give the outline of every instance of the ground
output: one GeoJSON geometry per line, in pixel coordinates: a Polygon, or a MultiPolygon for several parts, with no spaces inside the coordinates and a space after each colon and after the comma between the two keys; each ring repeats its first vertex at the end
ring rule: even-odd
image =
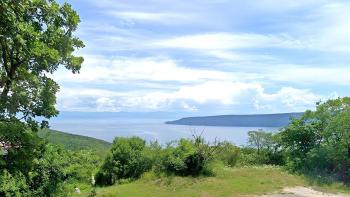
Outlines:
{"type": "MultiPolygon", "coordinates": [[[[318,196],[323,197],[327,196],[307,188],[314,188],[317,190],[322,190],[332,192],[350,192],[348,188],[340,184],[334,184],[320,187],[310,184],[305,178],[291,174],[278,167],[268,166],[261,166],[259,167],[221,168],[214,177],[188,177],[168,176],[159,177],[151,173],[147,173],[138,180],[107,187],[96,187],[97,196],[102,197],[116,197],[120,196],[125,197],[193,197],[245,197],[249,196],[280,197],[313,197],[318,196]],[[304,193],[308,193],[308,195],[301,195],[304,193]]],[[[87,196],[90,190],[84,190],[82,194],[76,196],[87,196]]],[[[328,197],[342,197],[340,196],[335,196],[328,195],[328,197]]]]}
{"type": "Polygon", "coordinates": [[[311,188],[303,187],[300,186],[296,187],[291,187],[293,188],[287,187],[285,188],[281,191],[274,194],[267,195],[263,195],[260,197],[350,197],[350,195],[335,193],[329,193],[325,192],[317,191],[311,188]]]}

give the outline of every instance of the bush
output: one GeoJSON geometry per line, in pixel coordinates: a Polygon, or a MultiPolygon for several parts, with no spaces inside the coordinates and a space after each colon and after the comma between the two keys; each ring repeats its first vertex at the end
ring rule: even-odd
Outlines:
{"type": "Polygon", "coordinates": [[[65,172],[68,180],[71,183],[77,182],[81,183],[90,184],[91,182],[91,176],[96,173],[99,166],[102,162],[100,162],[100,156],[96,153],[92,151],[85,150],[81,150],[79,151],[67,151],[68,159],[67,157],[67,162],[69,165],[65,168],[65,172]]]}
{"type": "Polygon", "coordinates": [[[190,160],[195,154],[195,148],[192,142],[188,140],[184,139],[182,139],[173,145],[168,145],[168,147],[166,147],[162,156],[159,171],[161,171],[170,174],[170,173],[184,175],[189,173],[189,171],[192,171],[190,166],[187,166],[187,162],[190,162],[190,160]]]}
{"type": "Polygon", "coordinates": [[[45,143],[45,141],[38,137],[36,132],[31,129],[28,125],[19,121],[0,122],[0,141],[6,145],[5,151],[0,156],[0,169],[2,169],[0,180],[8,180],[6,181],[1,181],[0,188],[3,188],[1,192],[6,196],[24,196],[28,195],[33,196],[46,196],[57,195],[62,189],[62,184],[65,179],[64,167],[66,166],[64,157],[66,156],[64,151],[54,146],[45,143]]]}
{"type": "Polygon", "coordinates": [[[289,169],[307,174],[313,176],[327,176],[341,180],[350,184],[350,172],[349,168],[350,164],[350,135],[349,131],[350,125],[350,97],[345,97],[318,103],[317,106],[316,111],[306,111],[302,117],[294,120],[279,134],[280,136],[282,147],[287,156],[287,165],[289,169]]]}
{"type": "Polygon", "coordinates": [[[207,169],[211,169],[207,165],[213,160],[217,150],[218,150],[218,146],[211,146],[205,143],[203,138],[199,136],[191,140],[186,139],[182,139],[172,144],[169,144],[164,150],[162,155],[160,164],[158,167],[158,172],[163,172],[167,174],[172,174],[184,176],[192,175],[195,176],[202,174],[210,174],[207,169]]]}
{"type": "Polygon", "coordinates": [[[29,175],[30,180],[29,183],[32,196],[47,196],[48,194],[53,195],[57,195],[63,192],[63,183],[66,179],[66,173],[64,172],[65,168],[70,164],[67,161],[67,155],[66,151],[54,145],[47,144],[45,151],[42,156],[35,161],[33,169],[29,175]]]}
{"type": "Polygon", "coordinates": [[[21,172],[23,175],[28,174],[33,167],[34,161],[42,155],[45,150],[45,144],[43,140],[37,136],[35,131],[30,128],[24,123],[15,120],[13,121],[0,121],[0,142],[5,144],[7,147],[0,156],[0,169],[6,169],[12,174],[16,172],[21,172]]]}
{"type": "Polygon", "coordinates": [[[18,173],[13,175],[8,172],[7,170],[2,170],[4,171],[0,172],[0,196],[8,197],[13,196],[29,196],[29,190],[28,185],[25,178],[22,173],[18,172],[18,173]]]}
{"type": "Polygon", "coordinates": [[[100,185],[112,185],[118,181],[118,180],[132,178],[130,179],[140,178],[141,174],[150,169],[152,165],[152,162],[150,158],[146,156],[146,145],[145,141],[138,137],[134,137],[128,138],[117,137],[113,142],[111,150],[107,156],[102,166],[96,175],[96,183],[100,185]]]}
{"type": "Polygon", "coordinates": [[[221,153],[216,157],[224,163],[224,165],[231,167],[234,167],[236,164],[239,158],[240,154],[240,148],[235,146],[229,142],[224,142],[220,145],[221,147],[221,153]]]}

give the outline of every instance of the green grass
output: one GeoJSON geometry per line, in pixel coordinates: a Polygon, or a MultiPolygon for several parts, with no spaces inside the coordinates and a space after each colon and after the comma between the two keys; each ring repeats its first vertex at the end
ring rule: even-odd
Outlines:
{"type": "Polygon", "coordinates": [[[43,129],[45,130],[40,130],[38,133],[39,136],[47,139],[49,143],[51,143],[63,146],[66,149],[75,151],[80,150],[90,150],[94,151],[100,155],[103,156],[108,152],[111,146],[111,143],[101,140],[85,136],[71,134],[53,130],[49,129],[43,129]]]}
{"type": "Polygon", "coordinates": [[[302,186],[306,185],[305,179],[298,176],[288,174],[288,173],[277,167],[266,166],[264,167],[228,168],[221,168],[215,177],[181,177],[175,176],[165,177],[158,177],[151,173],[147,173],[139,180],[132,182],[114,186],[97,188],[97,196],[104,197],[116,197],[120,196],[125,197],[134,197],[138,196],[149,197],[163,197],[193,196],[214,197],[218,196],[223,197],[255,195],[264,194],[280,190],[287,186],[302,186]]]}

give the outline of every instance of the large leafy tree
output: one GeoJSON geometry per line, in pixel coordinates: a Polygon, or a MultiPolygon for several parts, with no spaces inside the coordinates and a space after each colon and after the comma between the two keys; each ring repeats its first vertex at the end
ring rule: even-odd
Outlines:
{"type": "Polygon", "coordinates": [[[9,185],[12,187],[4,187],[5,182],[0,182],[0,188],[8,188],[4,191],[0,191],[0,195],[15,196],[19,192],[24,196],[24,189],[28,189],[33,196],[50,195],[56,191],[56,187],[63,179],[62,172],[55,164],[57,160],[45,143],[38,136],[36,132],[39,128],[38,117],[45,120],[41,126],[47,126],[46,120],[59,114],[55,107],[56,101],[56,94],[59,89],[58,84],[50,77],[61,65],[75,73],[79,72],[83,58],[73,54],[78,49],[84,47],[83,42],[73,35],[80,21],[79,17],[69,4],[65,3],[61,5],[52,0],[0,0],[0,7],[0,170],[0,179],[8,178],[14,183],[18,182],[22,185],[9,185]]]}
{"type": "Polygon", "coordinates": [[[56,99],[55,95],[59,88],[58,84],[48,76],[56,71],[61,65],[75,73],[79,71],[84,58],[73,55],[76,49],[84,47],[83,42],[73,35],[80,21],[79,17],[69,4],[65,3],[61,6],[53,0],[2,0],[0,3],[0,117],[2,121],[6,120],[19,118],[28,123],[36,125],[34,119],[36,117],[51,118],[59,113],[55,108],[56,99]]]}

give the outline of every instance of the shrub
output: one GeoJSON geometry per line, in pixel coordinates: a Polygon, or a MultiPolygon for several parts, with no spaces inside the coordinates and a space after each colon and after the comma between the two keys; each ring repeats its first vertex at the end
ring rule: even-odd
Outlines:
{"type": "Polygon", "coordinates": [[[118,181],[118,180],[131,178],[132,179],[138,178],[143,173],[151,168],[152,162],[149,157],[146,156],[145,151],[146,144],[145,141],[138,137],[125,138],[121,137],[114,138],[113,144],[111,150],[107,156],[102,166],[96,175],[96,183],[100,185],[112,185],[118,181]]]}
{"type": "Polygon", "coordinates": [[[195,148],[192,142],[188,140],[184,139],[181,139],[180,141],[175,144],[175,146],[168,146],[164,151],[164,152],[161,163],[160,170],[167,173],[172,173],[181,175],[185,175],[189,173],[189,171],[192,171],[190,166],[187,166],[187,162],[190,163],[191,158],[194,158],[195,152],[195,148]]]}
{"type": "Polygon", "coordinates": [[[91,176],[95,173],[101,163],[99,159],[100,157],[95,152],[86,150],[81,150],[79,151],[67,151],[66,155],[67,154],[69,158],[67,158],[67,162],[69,165],[65,168],[65,172],[68,180],[70,182],[78,182],[83,183],[90,184],[91,180],[91,176]]]}
{"type": "MultiPolygon", "coordinates": [[[[21,196],[29,195],[34,196],[49,196],[58,194],[61,190],[62,183],[65,179],[64,166],[66,154],[63,150],[51,145],[45,143],[45,141],[38,137],[36,132],[27,125],[19,121],[10,121],[8,122],[0,122],[0,141],[6,145],[5,152],[0,157],[0,169],[3,169],[1,180],[8,180],[8,184],[2,185],[0,187],[8,189],[1,191],[7,195],[16,196],[19,192],[21,196]],[[8,186],[13,186],[12,189],[8,186]],[[17,186],[18,189],[14,190],[17,186]]],[[[0,183],[4,184],[5,182],[0,183]]]]}
{"type": "Polygon", "coordinates": [[[22,173],[19,172],[15,174],[11,174],[6,170],[2,170],[4,171],[0,172],[0,196],[8,197],[13,196],[29,196],[29,190],[28,185],[25,178],[22,173]]]}
{"type": "Polygon", "coordinates": [[[221,153],[217,155],[217,158],[223,162],[224,164],[225,165],[231,167],[235,166],[239,158],[240,154],[240,148],[233,145],[232,143],[228,142],[224,142],[220,144],[221,148],[221,153]]]}
{"type": "Polygon", "coordinates": [[[185,139],[181,139],[174,143],[167,146],[164,150],[162,155],[160,164],[158,167],[158,172],[164,172],[168,174],[172,174],[184,176],[192,175],[209,174],[207,166],[213,160],[217,150],[218,150],[218,146],[211,146],[205,143],[203,137],[198,136],[191,140],[185,139]]]}
{"type": "Polygon", "coordinates": [[[350,97],[345,97],[318,103],[315,111],[306,111],[302,117],[294,120],[280,133],[281,145],[287,156],[287,165],[289,169],[307,174],[311,174],[311,176],[323,176],[327,175],[331,178],[339,179],[350,184],[350,172],[349,168],[350,162],[350,135],[349,131],[350,125],[350,97]]]}

